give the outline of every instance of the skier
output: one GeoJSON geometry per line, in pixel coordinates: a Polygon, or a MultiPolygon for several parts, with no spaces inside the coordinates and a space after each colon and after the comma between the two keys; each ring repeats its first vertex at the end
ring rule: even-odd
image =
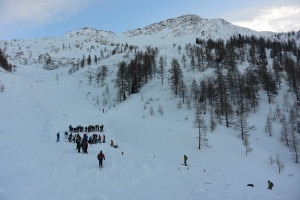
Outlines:
{"type": "Polygon", "coordinates": [[[57,141],[55,142],[59,142],[60,138],[60,133],[58,131],[57,136],[57,141]]]}
{"type": "Polygon", "coordinates": [[[268,182],[268,188],[266,188],[272,190],[272,188],[274,185],[269,179],[268,182]]]}
{"type": "Polygon", "coordinates": [[[187,163],[186,160],[187,162],[187,157],[188,156],[184,155],[184,165],[187,165],[187,163]]]}
{"type": "Polygon", "coordinates": [[[105,160],[105,156],[102,152],[102,149],[99,154],[97,156],[99,163],[99,167],[102,168],[103,166],[103,160],[105,160]]]}

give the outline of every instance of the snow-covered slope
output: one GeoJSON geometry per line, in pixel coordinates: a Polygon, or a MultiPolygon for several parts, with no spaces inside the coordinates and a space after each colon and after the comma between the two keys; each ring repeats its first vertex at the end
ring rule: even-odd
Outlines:
{"type": "Polygon", "coordinates": [[[93,100],[88,94],[99,90],[84,83],[78,84],[79,75],[69,77],[65,69],[47,71],[32,66],[20,67],[14,74],[1,73],[1,81],[6,87],[6,91],[0,94],[0,144],[1,148],[0,159],[0,199],[10,200],[29,199],[132,199],[208,199],[217,200],[246,199],[295,200],[299,199],[299,166],[291,161],[285,149],[279,142],[277,136],[270,138],[263,133],[263,122],[266,114],[269,110],[269,105],[262,105],[259,113],[251,118],[251,124],[256,125],[256,130],[251,135],[251,145],[254,151],[245,157],[244,148],[235,131],[221,126],[214,132],[208,134],[210,148],[197,149],[197,129],[192,127],[193,111],[184,108],[176,109],[176,102],[168,91],[168,86],[160,87],[160,80],[152,81],[138,94],[132,96],[126,101],[118,106],[106,109],[104,113],[92,104],[93,100]],[[70,125],[85,125],[103,124],[106,137],[107,143],[89,145],[88,155],[76,153],[74,143],[65,142],[63,135],[70,125]],[[279,153],[286,167],[282,173],[278,175],[277,168],[269,164],[269,156],[279,153]],[[96,155],[101,149],[106,155],[103,170],[99,170],[96,155]],[[188,155],[188,167],[181,165],[184,154],[188,155]],[[272,191],[266,189],[269,178],[275,185],[272,191]],[[116,149],[109,146],[110,139],[120,147],[116,149]],[[56,132],[61,132],[61,141],[56,143],[56,132]],[[163,109],[163,115],[159,115],[158,109],[160,105],[163,109]],[[149,114],[150,107],[154,109],[154,115],[149,114]],[[250,183],[255,184],[254,188],[246,187],[250,183]]]}

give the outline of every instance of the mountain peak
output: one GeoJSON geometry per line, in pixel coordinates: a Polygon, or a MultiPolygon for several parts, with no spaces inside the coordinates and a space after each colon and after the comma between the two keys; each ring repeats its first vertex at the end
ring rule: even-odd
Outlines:
{"type": "Polygon", "coordinates": [[[194,14],[188,14],[151,24],[142,28],[135,29],[124,33],[125,36],[129,38],[151,36],[151,38],[147,38],[139,39],[145,41],[154,39],[160,43],[164,40],[169,43],[175,43],[173,42],[181,43],[181,41],[185,43],[189,43],[193,42],[196,38],[209,39],[219,39],[228,40],[231,36],[239,34],[244,35],[258,35],[262,34],[256,31],[234,25],[227,21],[223,19],[206,19],[194,14]]]}
{"type": "Polygon", "coordinates": [[[170,20],[173,20],[180,21],[184,23],[185,22],[191,22],[189,21],[197,22],[202,21],[200,20],[204,19],[199,16],[194,14],[185,14],[187,15],[182,15],[178,17],[173,18],[170,20]]]}
{"type": "Polygon", "coordinates": [[[187,15],[183,15],[176,17],[165,20],[163,21],[170,21],[174,22],[175,21],[183,23],[192,21],[196,22],[197,21],[202,21],[200,20],[204,19],[199,16],[194,14],[185,14],[187,15]]]}
{"type": "Polygon", "coordinates": [[[142,28],[131,30],[125,33],[127,35],[131,37],[144,34],[145,35],[150,35],[166,30],[175,30],[182,29],[179,31],[184,31],[183,28],[187,28],[188,25],[189,29],[198,25],[202,20],[202,18],[196,15],[188,14],[187,15],[183,15],[175,18],[171,18],[160,22],[151,24],[142,28]]]}

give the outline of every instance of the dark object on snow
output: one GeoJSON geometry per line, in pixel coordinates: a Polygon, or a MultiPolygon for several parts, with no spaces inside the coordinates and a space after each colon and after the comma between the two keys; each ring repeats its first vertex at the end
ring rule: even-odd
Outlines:
{"type": "Polygon", "coordinates": [[[189,167],[187,166],[190,166],[185,163],[180,163],[181,165],[185,166],[189,167]]]}
{"type": "Polygon", "coordinates": [[[64,134],[66,140],[67,138],[68,140],[68,132],[65,132],[65,136],[64,134]]]}
{"type": "Polygon", "coordinates": [[[269,179],[268,181],[268,188],[266,188],[271,190],[272,190],[272,189],[274,185],[269,179]]]}
{"type": "Polygon", "coordinates": [[[248,187],[254,187],[254,185],[252,184],[247,184],[248,187]]]}
{"type": "Polygon", "coordinates": [[[79,151],[77,152],[80,153],[81,147],[81,142],[78,138],[76,141],[77,147],[75,148],[79,151]]]}
{"type": "Polygon", "coordinates": [[[84,154],[88,154],[87,148],[88,150],[88,145],[87,141],[82,141],[82,145],[81,143],[82,149],[84,154]]]}
{"type": "Polygon", "coordinates": [[[187,156],[185,155],[184,155],[184,164],[187,165],[187,161],[186,163],[187,160],[187,156]]]}
{"type": "Polygon", "coordinates": [[[116,148],[118,148],[118,145],[116,143],[115,145],[112,139],[111,141],[110,146],[116,148]]]}
{"type": "Polygon", "coordinates": [[[99,162],[99,167],[102,168],[103,166],[103,160],[105,160],[105,156],[101,150],[100,152],[97,156],[97,158],[99,162]]]}
{"type": "Polygon", "coordinates": [[[70,133],[68,137],[69,142],[72,142],[72,133],[70,133]]]}
{"type": "Polygon", "coordinates": [[[55,142],[59,142],[60,138],[60,133],[58,131],[57,136],[57,141],[55,142]]]}
{"type": "Polygon", "coordinates": [[[103,133],[103,139],[102,143],[106,143],[105,136],[103,133]]]}
{"type": "Polygon", "coordinates": [[[114,143],[112,139],[110,145],[112,148],[114,145],[114,143]]]}

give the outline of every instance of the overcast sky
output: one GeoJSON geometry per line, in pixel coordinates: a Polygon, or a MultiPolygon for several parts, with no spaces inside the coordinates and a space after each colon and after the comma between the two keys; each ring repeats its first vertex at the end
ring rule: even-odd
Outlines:
{"type": "Polygon", "coordinates": [[[293,30],[297,31],[300,30],[300,0],[197,0],[0,0],[0,40],[21,39],[28,39],[40,37],[55,37],[64,35],[66,32],[78,29],[83,27],[87,27],[119,33],[144,26],[171,18],[186,14],[195,14],[203,18],[211,19],[216,18],[222,18],[234,24],[260,31],[267,31],[284,32],[293,30]]]}

